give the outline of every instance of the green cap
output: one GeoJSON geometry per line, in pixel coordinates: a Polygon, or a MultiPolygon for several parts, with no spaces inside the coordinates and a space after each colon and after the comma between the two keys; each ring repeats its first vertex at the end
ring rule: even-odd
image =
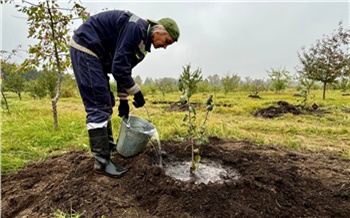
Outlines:
{"type": "Polygon", "coordinates": [[[174,41],[177,41],[180,35],[180,32],[178,26],[174,20],[170,18],[163,18],[157,21],[151,20],[148,19],[151,24],[156,24],[164,26],[164,27],[172,38],[173,38],[174,41]]]}

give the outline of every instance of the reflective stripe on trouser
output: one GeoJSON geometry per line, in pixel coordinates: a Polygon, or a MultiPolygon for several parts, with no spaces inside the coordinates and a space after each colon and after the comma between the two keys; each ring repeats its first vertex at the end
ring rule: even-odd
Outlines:
{"type": "MultiPolygon", "coordinates": [[[[109,78],[106,73],[104,73],[102,64],[97,58],[89,54],[83,52],[71,47],[70,50],[71,60],[75,77],[84,106],[87,114],[86,121],[87,124],[97,124],[102,123],[104,124],[111,119],[110,118],[113,112],[113,107],[115,104],[114,94],[110,91],[109,78]]],[[[98,124],[96,128],[100,128],[98,124]]]]}

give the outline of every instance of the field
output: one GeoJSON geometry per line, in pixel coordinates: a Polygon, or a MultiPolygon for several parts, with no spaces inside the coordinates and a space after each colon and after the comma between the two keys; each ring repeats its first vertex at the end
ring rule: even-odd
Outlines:
{"type": "MultiPolygon", "coordinates": [[[[102,177],[92,173],[92,158],[89,150],[83,107],[80,98],[60,99],[58,105],[60,130],[54,131],[50,99],[32,100],[26,95],[21,102],[13,96],[9,95],[10,115],[2,106],[2,159],[2,217],[44,217],[68,215],[72,217],[113,217],[117,216],[130,217],[272,217],[280,216],[291,217],[350,217],[350,211],[350,115],[350,97],[341,95],[338,91],[327,92],[327,100],[321,100],[321,91],[312,91],[313,98],[307,103],[319,105],[316,111],[295,115],[288,113],[272,119],[254,116],[255,112],[283,100],[296,106],[302,98],[293,96],[297,91],[286,91],[282,93],[265,92],[260,93],[261,99],[248,98],[248,93],[231,93],[227,95],[219,94],[214,95],[215,108],[206,126],[207,133],[211,138],[209,145],[203,145],[202,158],[221,161],[223,165],[235,168],[241,176],[238,180],[225,180],[223,184],[210,183],[206,185],[180,181],[165,175],[164,170],[153,164],[154,154],[152,147],[148,146],[145,152],[133,158],[126,159],[115,154],[115,161],[131,168],[125,177],[118,180],[102,177]]],[[[173,159],[184,160],[191,158],[185,137],[187,128],[183,126],[182,120],[184,113],[171,107],[170,103],[178,100],[180,94],[146,96],[146,109],[132,109],[131,114],[148,119],[157,127],[164,151],[167,155],[164,160],[166,164],[173,159]]],[[[115,114],[112,119],[115,139],[117,138],[121,119],[115,114]]],[[[210,94],[194,94],[193,101],[201,104],[210,94]]],[[[204,110],[198,105],[197,123],[203,120],[204,110]]]]}

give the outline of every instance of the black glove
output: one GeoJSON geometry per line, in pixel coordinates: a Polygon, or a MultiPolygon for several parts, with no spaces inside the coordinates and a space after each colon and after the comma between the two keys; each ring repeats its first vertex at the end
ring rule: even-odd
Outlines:
{"type": "Polygon", "coordinates": [[[134,98],[133,105],[137,108],[141,107],[145,104],[145,100],[141,91],[142,90],[138,91],[134,96],[134,98]]]}
{"type": "Polygon", "coordinates": [[[129,115],[129,107],[128,100],[126,99],[120,99],[120,101],[119,99],[120,103],[118,107],[119,114],[117,115],[120,117],[124,117],[124,115],[127,119],[129,115]]]}

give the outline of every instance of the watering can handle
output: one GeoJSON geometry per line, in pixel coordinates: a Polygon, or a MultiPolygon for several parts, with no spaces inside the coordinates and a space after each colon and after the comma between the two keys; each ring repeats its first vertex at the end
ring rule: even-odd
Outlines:
{"type": "MultiPolygon", "coordinates": [[[[127,118],[126,127],[129,128],[130,128],[130,113],[129,116],[127,118]]],[[[125,116],[122,117],[122,122],[124,122],[124,120],[125,116]]]]}
{"type": "MultiPolygon", "coordinates": [[[[146,111],[148,118],[148,120],[151,124],[151,121],[148,109],[147,109],[146,105],[141,106],[144,107],[146,111]]],[[[130,113],[129,116],[130,118],[130,113]]],[[[129,121],[128,122],[129,124],[129,121]]]]}

